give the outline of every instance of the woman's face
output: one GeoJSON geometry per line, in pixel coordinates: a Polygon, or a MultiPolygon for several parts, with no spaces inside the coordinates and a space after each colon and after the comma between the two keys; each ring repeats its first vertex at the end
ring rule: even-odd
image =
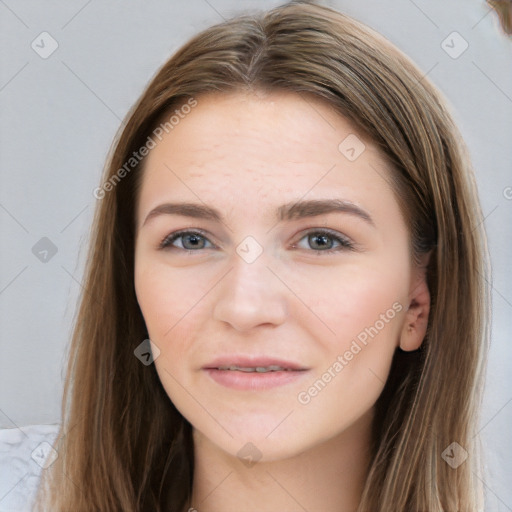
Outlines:
{"type": "Polygon", "coordinates": [[[229,454],[271,460],[291,456],[334,438],[371,416],[372,407],[383,388],[394,352],[409,321],[408,307],[419,281],[410,259],[408,231],[389,184],[389,170],[373,144],[356,135],[352,125],[326,104],[291,93],[274,93],[267,96],[236,93],[199,96],[197,105],[158,142],[147,157],[137,210],[135,288],[150,338],[160,351],[155,363],[159,377],[172,402],[202,437],[229,454]]]}

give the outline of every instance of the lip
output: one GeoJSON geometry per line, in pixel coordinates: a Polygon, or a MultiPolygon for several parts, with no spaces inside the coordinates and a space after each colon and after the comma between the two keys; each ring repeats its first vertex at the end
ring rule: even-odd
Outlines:
{"type": "Polygon", "coordinates": [[[202,369],[215,369],[220,367],[233,365],[235,366],[252,368],[253,367],[261,367],[278,366],[286,369],[300,371],[307,370],[310,369],[296,362],[267,356],[249,356],[227,355],[218,357],[211,362],[205,365],[202,369]]]}
{"type": "Polygon", "coordinates": [[[218,358],[207,364],[202,368],[215,382],[226,387],[239,390],[263,390],[285,385],[295,382],[302,378],[308,372],[308,368],[296,362],[270,357],[232,356],[224,356],[218,358]],[[264,372],[247,372],[232,370],[220,370],[219,367],[228,367],[235,366],[249,368],[276,366],[283,368],[284,370],[264,372]]]}

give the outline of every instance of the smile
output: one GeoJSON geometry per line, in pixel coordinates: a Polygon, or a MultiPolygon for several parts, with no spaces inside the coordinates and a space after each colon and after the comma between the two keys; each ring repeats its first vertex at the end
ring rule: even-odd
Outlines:
{"type": "Polygon", "coordinates": [[[229,366],[222,366],[216,369],[221,370],[238,371],[250,373],[254,372],[261,373],[281,371],[295,371],[292,369],[274,365],[266,367],[242,367],[234,365],[229,366]]]}

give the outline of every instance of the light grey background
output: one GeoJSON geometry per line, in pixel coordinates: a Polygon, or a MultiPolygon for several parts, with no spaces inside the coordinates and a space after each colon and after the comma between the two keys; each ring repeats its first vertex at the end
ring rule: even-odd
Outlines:
{"type": "MultiPolygon", "coordinates": [[[[96,201],[93,195],[112,139],[129,107],[133,104],[154,72],[174,51],[199,30],[239,12],[278,5],[279,1],[192,0],[185,2],[157,0],[146,1],[122,0],[22,1],[0,0],[0,52],[1,56],[0,99],[2,107],[0,216],[1,240],[0,285],[0,428],[59,422],[64,369],[76,301],[79,297],[88,231],[96,201]],[[50,238],[58,252],[44,263],[31,250],[42,237],[50,238]],[[47,36],[38,37],[45,30],[58,42],[58,49],[45,60],[30,47],[34,40],[42,53],[51,47],[47,36]]],[[[343,0],[323,2],[372,26],[406,52],[446,96],[471,152],[476,170],[492,261],[493,332],[480,434],[483,442],[489,471],[485,478],[489,511],[512,511],[512,435],[512,393],[511,350],[512,281],[510,276],[512,209],[512,44],[501,32],[495,15],[483,1],[453,0],[343,0]],[[443,41],[455,30],[470,46],[455,60],[442,49],[443,41]]],[[[464,42],[453,37],[447,41],[458,50],[464,42]]]]}

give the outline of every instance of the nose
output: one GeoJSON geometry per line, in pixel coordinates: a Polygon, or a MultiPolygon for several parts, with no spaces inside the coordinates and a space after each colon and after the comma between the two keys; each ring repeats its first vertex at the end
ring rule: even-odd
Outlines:
{"type": "Polygon", "coordinates": [[[217,286],[217,294],[214,309],[214,319],[228,324],[238,331],[248,331],[260,325],[275,326],[281,325],[285,321],[287,314],[287,289],[283,284],[269,268],[267,259],[262,256],[252,263],[248,263],[238,256],[234,255],[232,268],[217,286]]]}

